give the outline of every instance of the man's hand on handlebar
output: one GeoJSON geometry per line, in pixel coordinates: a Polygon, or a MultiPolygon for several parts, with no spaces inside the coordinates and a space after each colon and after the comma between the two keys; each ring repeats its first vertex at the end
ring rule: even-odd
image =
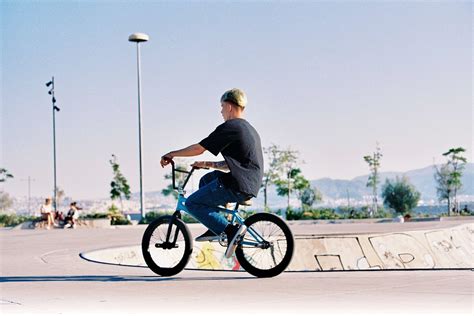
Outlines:
{"type": "Polygon", "coordinates": [[[164,167],[172,162],[173,156],[168,153],[168,154],[162,156],[161,159],[160,163],[162,167],[164,167]]]}

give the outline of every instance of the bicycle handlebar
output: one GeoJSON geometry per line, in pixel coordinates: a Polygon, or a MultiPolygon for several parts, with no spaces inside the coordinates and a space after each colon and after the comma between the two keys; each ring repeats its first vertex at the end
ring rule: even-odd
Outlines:
{"type": "Polygon", "coordinates": [[[190,178],[195,170],[202,169],[210,169],[208,168],[202,168],[194,167],[194,165],[190,171],[189,171],[178,169],[175,166],[175,162],[171,159],[164,157],[163,158],[164,160],[168,162],[172,165],[172,183],[174,191],[179,189],[176,185],[176,178],[175,173],[178,172],[184,173],[188,175],[185,180],[181,188],[182,189],[184,189],[190,178]]]}

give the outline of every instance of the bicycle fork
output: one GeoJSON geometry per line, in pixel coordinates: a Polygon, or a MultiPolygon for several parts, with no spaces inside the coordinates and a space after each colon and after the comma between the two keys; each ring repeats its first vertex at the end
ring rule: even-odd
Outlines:
{"type": "Polygon", "coordinates": [[[174,236],[170,236],[172,235],[172,228],[174,223],[176,219],[177,218],[181,219],[181,215],[180,211],[175,211],[171,217],[170,220],[167,231],[166,238],[164,242],[160,244],[158,243],[154,245],[158,248],[167,249],[179,248],[177,247],[179,247],[177,243],[176,242],[178,237],[179,231],[178,227],[177,225],[174,234],[174,236]],[[172,240],[169,239],[172,238],[172,240]]]}

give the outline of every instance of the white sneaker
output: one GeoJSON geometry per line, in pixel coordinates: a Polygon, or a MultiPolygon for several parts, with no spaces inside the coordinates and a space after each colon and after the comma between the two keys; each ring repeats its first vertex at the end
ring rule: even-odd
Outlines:
{"type": "Polygon", "coordinates": [[[234,252],[240,240],[245,234],[247,230],[247,226],[243,225],[241,225],[237,230],[235,233],[231,234],[228,237],[228,246],[226,250],[225,255],[226,258],[230,258],[234,252]]]}

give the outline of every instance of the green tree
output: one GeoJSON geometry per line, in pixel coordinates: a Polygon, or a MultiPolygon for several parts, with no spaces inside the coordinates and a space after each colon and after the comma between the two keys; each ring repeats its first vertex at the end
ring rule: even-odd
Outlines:
{"type": "MultiPolygon", "coordinates": [[[[275,181],[275,183],[277,190],[277,194],[281,196],[287,196],[289,197],[292,191],[295,192],[302,203],[302,209],[304,204],[303,205],[302,197],[305,191],[311,189],[310,182],[301,174],[301,170],[299,168],[295,168],[290,170],[288,174],[287,178],[279,179],[275,181]]],[[[288,209],[290,208],[289,203],[289,198],[288,201],[288,209]]]]}
{"type": "Polygon", "coordinates": [[[310,209],[314,203],[321,201],[322,201],[322,195],[320,191],[316,188],[309,186],[299,192],[299,197],[302,204],[302,208],[303,210],[310,209]]]}
{"type": "Polygon", "coordinates": [[[127,179],[123,175],[120,170],[120,166],[118,163],[116,156],[112,153],[112,159],[109,161],[112,168],[114,177],[110,185],[111,186],[110,196],[112,200],[120,199],[121,209],[123,213],[123,198],[129,200],[131,195],[130,188],[127,179]]]}
{"type": "Polygon", "coordinates": [[[7,182],[5,181],[9,178],[13,178],[13,175],[8,172],[7,169],[3,168],[0,168],[0,183],[3,182],[7,182]]]}
{"type": "Polygon", "coordinates": [[[5,211],[12,207],[13,203],[13,199],[11,198],[9,194],[3,191],[0,191],[0,211],[4,212],[5,211]]]}
{"type": "Polygon", "coordinates": [[[442,155],[447,158],[447,162],[439,167],[435,165],[435,174],[434,176],[438,186],[436,187],[438,198],[441,201],[447,200],[448,208],[448,216],[450,216],[453,208],[457,211],[457,194],[462,187],[462,176],[467,160],[463,155],[466,150],[461,147],[450,149],[442,155]],[[450,206],[453,201],[454,207],[450,206]]]}
{"type": "Polygon", "coordinates": [[[377,195],[378,190],[377,190],[379,182],[380,182],[379,175],[380,161],[382,156],[378,142],[376,146],[376,151],[371,155],[367,155],[362,158],[368,163],[370,171],[371,172],[368,178],[368,182],[367,182],[366,186],[372,188],[372,194],[373,206],[370,212],[370,216],[373,217],[377,213],[378,201],[377,195]]]}
{"type": "Polygon", "coordinates": [[[264,173],[261,190],[263,188],[264,200],[264,208],[267,212],[269,210],[268,203],[268,187],[272,184],[278,179],[278,175],[279,171],[277,167],[280,154],[280,148],[276,145],[272,144],[272,145],[263,149],[266,156],[268,165],[264,173]]]}
{"type": "MultiPolygon", "coordinates": [[[[277,185],[277,193],[283,196],[287,195],[287,209],[291,208],[290,207],[290,197],[293,189],[291,184],[292,184],[293,179],[291,178],[295,168],[298,161],[298,157],[299,153],[290,149],[283,149],[273,144],[272,153],[273,156],[269,163],[269,174],[273,184],[277,185]],[[280,188],[286,184],[286,191],[280,188]]],[[[284,210],[282,214],[283,218],[286,218],[286,210],[284,210]]]]}
{"type": "Polygon", "coordinates": [[[436,182],[436,191],[438,198],[439,202],[447,201],[448,212],[448,216],[452,215],[451,214],[451,202],[453,199],[453,187],[452,183],[450,179],[450,172],[451,174],[450,167],[446,164],[439,166],[434,165],[435,171],[434,177],[436,182]]]}
{"type": "MultiPolygon", "coordinates": [[[[5,211],[10,208],[13,204],[13,200],[8,193],[7,193],[2,190],[0,190],[0,211],[5,211]]],[[[0,183],[6,182],[8,180],[6,179],[14,178],[12,174],[9,173],[7,169],[3,168],[0,168],[0,183]]]]}
{"type": "Polygon", "coordinates": [[[384,204],[398,213],[402,215],[410,214],[412,209],[416,207],[419,201],[420,197],[420,193],[416,189],[409,181],[405,176],[401,178],[397,177],[395,181],[387,179],[382,189],[382,197],[384,200],[384,204]]]}

